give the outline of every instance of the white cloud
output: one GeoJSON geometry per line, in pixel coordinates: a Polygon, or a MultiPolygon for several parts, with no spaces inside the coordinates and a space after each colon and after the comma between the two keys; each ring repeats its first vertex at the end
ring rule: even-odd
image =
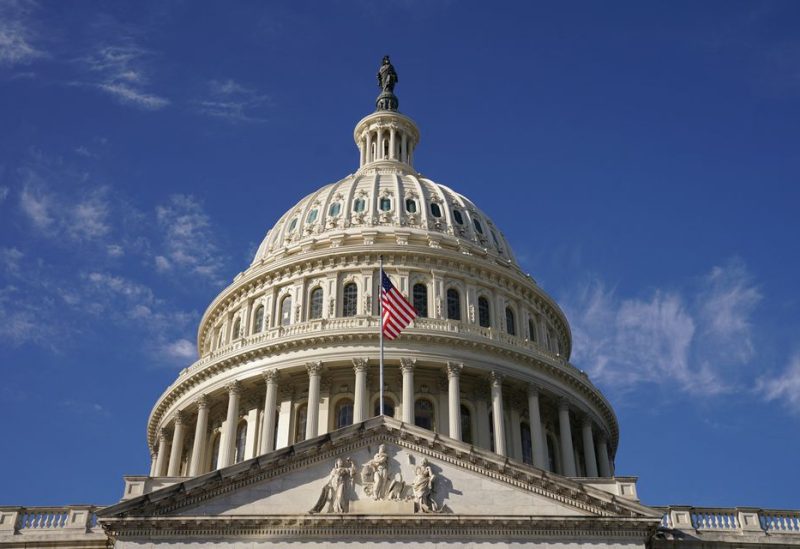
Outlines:
{"type": "Polygon", "coordinates": [[[758,379],[756,385],[756,392],[763,396],[767,401],[778,401],[795,413],[800,413],[800,352],[792,357],[789,364],[783,372],[775,376],[768,377],[764,376],[758,379]]]}
{"type": "Polygon", "coordinates": [[[149,79],[147,75],[147,59],[152,56],[151,52],[133,44],[129,43],[122,45],[108,45],[101,47],[91,54],[79,60],[89,73],[95,76],[89,84],[112,96],[121,103],[134,106],[146,110],[158,110],[170,104],[170,100],[147,90],[149,79]]]}
{"type": "Polygon", "coordinates": [[[194,101],[198,111],[204,114],[231,122],[262,122],[266,120],[256,112],[269,102],[269,96],[262,94],[231,79],[221,81],[211,80],[208,84],[208,93],[204,98],[194,101]]]}
{"type": "Polygon", "coordinates": [[[190,341],[186,339],[178,339],[163,346],[163,351],[168,355],[173,358],[181,360],[192,360],[197,358],[197,351],[195,345],[190,341]]]}
{"type": "Polygon", "coordinates": [[[171,262],[165,257],[160,255],[155,257],[155,264],[157,271],[162,272],[167,271],[171,269],[171,262]]]}
{"type": "Polygon", "coordinates": [[[106,246],[106,250],[109,257],[120,257],[124,255],[124,251],[123,247],[117,244],[110,244],[106,246]]]}
{"type": "Polygon", "coordinates": [[[41,186],[26,183],[20,195],[20,206],[23,212],[35,226],[38,229],[45,231],[50,229],[54,222],[51,212],[54,196],[48,192],[41,186]]]}
{"type": "Polygon", "coordinates": [[[36,6],[36,2],[24,0],[3,0],[0,4],[0,66],[11,66],[30,63],[37,58],[44,56],[44,52],[34,45],[38,38],[37,33],[33,30],[31,22],[31,15],[36,6]]]}
{"type": "Polygon", "coordinates": [[[593,379],[616,390],[627,391],[643,384],[674,385],[689,393],[711,395],[735,389],[740,381],[741,368],[754,354],[751,317],[761,297],[741,261],[733,261],[723,266],[716,267],[702,280],[701,287],[693,292],[655,290],[648,298],[619,298],[614,290],[608,290],[596,279],[562,301],[572,325],[574,346],[572,362],[587,371],[593,379]]]}
{"type": "Polygon", "coordinates": [[[18,273],[20,268],[20,261],[24,255],[21,251],[14,247],[10,248],[4,248],[0,249],[0,259],[6,272],[14,274],[18,273]]]}
{"type": "Polygon", "coordinates": [[[0,203],[2,202],[8,197],[10,190],[8,187],[4,186],[0,186],[0,203]]]}
{"type": "Polygon", "coordinates": [[[105,192],[101,189],[85,199],[79,202],[70,208],[66,229],[75,240],[89,240],[102,238],[108,234],[111,229],[108,223],[108,218],[110,206],[104,196],[105,192]]]}

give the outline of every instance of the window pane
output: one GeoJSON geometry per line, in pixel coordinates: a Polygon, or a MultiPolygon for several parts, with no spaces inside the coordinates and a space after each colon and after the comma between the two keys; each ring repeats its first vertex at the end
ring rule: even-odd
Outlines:
{"type": "Polygon", "coordinates": [[[382,211],[387,211],[391,210],[391,199],[386,197],[384,197],[380,199],[379,206],[382,211]]]}
{"type": "Polygon", "coordinates": [[[440,206],[436,203],[431,203],[430,205],[431,213],[434,217],[439,218],[440,218],[442,214],[440,206]]]}
{"type": "Polygon", "coordinates": [[[523,462],[529,464],[533,465],[533,459],[531,441],[532,440],[530,426],[526,423],[521,423],[520,427],[521,431],[522,452],[523,462]]]}
{"type": "Polygon", "coordinates": [[[484,297],[480,297],[478,301],[479,317],[479,325],[482,327],[490,327],[491,322],[490,317],[490,311],[488,299],[484,297]]]}
{"type": "MultiPolygon", "coordinates": [[[[394,400],[388,397],[384,397],[384,415],[390,417],[394,417],[395,411],[395,405],[394,400]]],[[[374,412],[374,416],[380,416],[380,399],[375,402],[374,412]]]]}
{"type": "Polygon", "coordinates": [[[357,315],[358,297],[358,291],[355,283],[349,283],[344,286],[343,293],[343,317],[351,317],[357,315]]]}
{"type": "Polygon", "coordinates": [[[428,399],[418,399],[415,403],[415,425],[416,425],[429,430],[433,430],[434,423],[434,410],[433,405],[428,399]]]}
{"type": "Polygon", "coordinates": [[[262,305],[257,308],[256,310],[253,328],[254,333],[259,333],[263,330],[264,314],[264,306],[262,305]]]}
{"type": "Polygon", "coordinates": [[[288,232],[292,233],[295,229],[297,224],[297,218],[293,218],[288,227],[288,232]]]}
{"type": "Polygon", "coordinates": [[[337,402],[334,415],[335,419],[335,428],[337,429],[353,424],[353,409],[354,405],[352,399],[343,399],[337,402]]]}
{"type": "Polygon", "coordinates": [[[363,212],[365,209],[365,200],[361,198],[357,198],[354,202],[354,211],[358,213],[363,212]]]}
{"type": "Polygon", "coordinates": [[[413,305],[419,317],[428,317],[428,304],[427,285],[420,283],[414,285],[413,290],[413,305]]]}
{"type": "Polygon", "coordinates": [[[473,218],[473,223],[476,230],[479,234],[483,234],[483,230],[482,226],[480,222],[476,217],[474,220],[473,218]]]}
{"type": "Polygon", "coordinates": [[[460,406],[461,420],[462,442],[473,444],[471,413],[469,409],[466,406],[462,405],[460,406]]]}
{"type": "Polygon", "coordinates": [[[410,213],[416,213],[417,209],[417,205],[415,200],[411,199],[407,199],[405,203],[406,205],[406,211],[410,213]]]}
{"type": "Polygon", "coordinates": [[[452,288],[447,291],[447,318],[455,320],[461,320],[460,303],[460,299],[459,292],[452,288]]]}
{"type": "Polygon", "coordinates": [[[311,293],[309,317],[311,319],[318,319],[322,317],[323,297],[323,292],[322,288],[316,287],[311,293]]]}
{"type": "Polygon", "coordinates": [[[239,318],[237,318],[234,324],[232,334],[232,339],[237,339],[242,336],[241,335],[241,323],[239,318]]]}
{"type": "Polygon", "coordinates": [[[303,403],[297,410],[296,414],[295,429],[294,442],[300,442],[305,440],[305,436],[307,417],[307,405],[303,403]]]}
{"type": "Polygon", "coordinates": [[[511,335],[516,335],[515,318],[513,310],[511,308],[507,307],[505,312],[506,316],[506,326],[507,332],[511,335]]]}
{"type": "Polygon", "coordinates": [[[458,210],[453,210],[453,217],[457,224],[462,225],[463,225],[463,218],[461,212],[458,210]]]}
{"type": "Polygon", "coordinates": [[[332,204],[331,205],[329,209],[329,216],[334,217],[338,216],[341,210],[341,203],[337,202],[332,204]]]}
{"type": "Polygon", "coordinates": [[[292,302],[291,297],[286,296],[281,303],[281,324],[285,326],[291,324],[291,316],[292,302]]]}
{"type": "Polygon", "coordinates": [[[317,219],[318,211],[316,208],[310,211],[307,218],[307,223],[312,223],[317,219]]]}

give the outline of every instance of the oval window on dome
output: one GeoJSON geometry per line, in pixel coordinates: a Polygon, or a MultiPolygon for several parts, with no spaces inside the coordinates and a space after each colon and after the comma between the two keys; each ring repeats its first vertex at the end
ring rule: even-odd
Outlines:
{"type": "Polygon", "coordinates": [[[382,197],[379,202],[379,206],[381,210],[382,211],[387,212],[391,210],[391,199],[387,197],[382,197]]]}
{"type": "Polygon", "coordinates": [[[439,218],[441,218],[442,214],[439,204],[435,203],[431,203],[430,205],[431,213],[434,217],[439,218]]]}
{"type": "Polygon", "coordinates": [[[316,220],[318,215],[318,211],[315,207],[315,209],[311,210],[308,215],[307,218],[307,223],[314,223],[316,220]]]}
{"type": "Polygon", "coordinates": [[[405,204],[406,210],[408,213],[412,213],[412,214],[417,212],[417,204],[415,200],[411,199],[406,199],[405,204]]]}
{"type": "Polygon", "coordinates": [[[457,224],[462,225],[463,225],[463,218],[461,212],[458,210],[453,210],[453,217],[457,224]]]}
{"type": "Polygon", "coordinates": [[[329,209],[329,216],[332,217],[336,217],[340,214],[341,210],[341,203],[337,202],[332,204],[331,205],[329,209]]]}
{"type": "Polygon", "coordinates": [[[483,230],[482,226],[480,222],[477,218],[473,218],[473,222],[475,229],[479,234],[483,234],[483,230]]]}
{"type": "Polygon", "coordinates": [[[298,219],[297,218],[293,218],[289,224],[288,228],[288,232],[292,233],[295,229],[296,228],[298,219]]]}
{"type": "Polygon", "coordinates": [[[356,198],[353,205],[353,210],[358,213],[364,212],[366,204],[364,199],[362,198],[356,198]]]}

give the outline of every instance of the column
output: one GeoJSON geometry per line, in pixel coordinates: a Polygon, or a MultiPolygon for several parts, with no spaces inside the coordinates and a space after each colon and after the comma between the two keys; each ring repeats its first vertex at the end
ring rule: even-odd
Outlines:
{"type": "Polygon", "coordinates": [[[401,137],[401,156],[400,160],[407,163],[408,158],[407,145],[407,133],[402,132],[401,137]]]}
{"type": "Polygon", "coordinates": [[[566,400],[559,401],[559,419],[561,446],[562,468],[564,476],[568,476],[573,477],[577,476],[572,439],[569,412],[569,406],[566,400]]]}
{"type": "Polygon", "coordinates": [[[259,454],[264,454],[275,450],[275,432],[278,383],[279,374],[277,370],[271,370],[262,374],[266,384],[266,390],[263,420],[259,454]]]}
{"type": "Polygon", "coordinates": [[[401,358],[402,386],[402,421],[413,426],[415,422],[414,409],[414,402],[415,398],[414,391],[414,379],[413,370],[417,359],[401,358]]]}
{"type": "Polygon", "coordinates": [[[209,399],[206,395],[201,395],[198,401],[198,413],[195,427],[195,431],[190,468],[190,476],[197,476],[203,473],[202,469],[203,465],[206,448],[206,440],[208,429],[209,399]]]}
{"type": "Polygon", "coordinates": [[[365,163],[365,153],[366,149],[364,140],[359,141],[360,159],[360,164],[358,165],[363,166],[365,163]]]}
{"type": "Polygon", "coordinates": [[[367,130],[366,135],[366,146],[365,163],[368,163],[372,161],[372,132],[367,130]]]}
{"type": "Polygon", "coordinates": [[[151,452],[151,465],[149,475],[151,477],[157,476],[156,473],[156,461],[157,463],[158,452],[154,450],[154,451],[151,452]]]}
{"type": "Polygon", "coordinates": [[[599,463],[600,475],[603,477],[611,477],[612,473],[607,445],[607,440],[605,434],[600,433],[598,437],[597,448],[597,452],[599,459],[599,463]]]}
{"type": "Polygon", "coordinates": [[[396,159],[396,130],[392,127],[390,130],[389,156],[390,159],[396,159]]]}
{"type": "Polygon", "coordinates": [[[307,406],[307,418],[305,440],[316,437],[318,432],[319,406],[322,363],[321,361],[307,363],[306,366],[309,377],[308,399],[307,406]]]}
{"type": "Polygon", "coordinates": [[[158,447],[154,475],[156,477],[165,476],[167,453],[166,449],[167,445],[167,441],[166,432],[162,429],[160,429],[158,435],[158,447]]]}
{"type": "Polygon", "coordinates": [[[494,433],[495,453],[503,456],[507,455],[506,450],[505,432],[502,387],[503,376],[496,372],[491,372],[490,377],[493,427],[494,433]]]}
{"type": "Polygon", "coordinates": [[[167,474],[167,476],[179,476],[181,463],[184,438],[184,430],[183,415],[181,411],[177,411],[174,422],[173,437],[167,474]]]}
{"type": "Polygon", "coordinates": [[[547,469],[547,458],[544,434],[542,428],[539,404],[539,397],[538,388],[533,385],[528,385],[528,400],[529,418],[531,429],[531,437],[533,448],[532,453],[535,467],[542,469],[547,469]]]}
{"type": "Polygon", "coordinates": [[[237,380],[226,387],[228,391],[229,398],[225,425],[221,435],[220,456],[218,460],[218,467],[219,469],[232,465],[234,461],[235,455],[236,434],[238,421],[241,390],[241,385],[237,380]]]}
{"type": "Polygon", "coordinates": [[[587,415],[584,419],[582,427],[582,432],[584,455],[584,459],[586,466],[586,477],[598,477],[598,472],[597,461],[595,452],[594,441],[591,418],[587,415]]]}
{"type": "Polygon", "coordinates": [[[462,440],[460,402],[460,375],[464,364],[452,362],[447,362],[448,386],[448,400],[449,422],[449,436],[456,440],[462,440]]]}
{"type": "Polygon", "coordinates": [[[352,361],[355,374],[354,407],[353,414],[353,423],[359,423],[363,421],[368,417],[367,406],[367,374],[368,360],[365,358],[354,358],[352,361]]]}

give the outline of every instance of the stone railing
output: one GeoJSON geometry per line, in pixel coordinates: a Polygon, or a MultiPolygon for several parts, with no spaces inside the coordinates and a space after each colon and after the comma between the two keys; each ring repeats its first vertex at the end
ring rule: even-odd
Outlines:
{"type": "MultiPolygon", "coordinates": [[[[271,328],[256,334],[252,334],[238,339],[211,352],[201,358],[190,366],[181,371],[180,378],[198,371],[208,364],[221,358],[233,355],[242,350],[257,347],[267,342],[273,342],[321,333],[332,334],[357,330],[372,330],[378,334],[378,316],[359,316],[346,318],[319,319],[271,328]]],[[[458,321],[428,318],[417,318],[409,329],[408,334],[437,332],[477,338],[523,349],[541,359],[567,367],[574,368],[565,358],[544,348],[537,343],[525,338],[514,336],[493,328],[486,328],[458,321]]]]}
{"type": "Polygon", "coordinates": [[[684,530],[694,530],[701,533],[710,532],[762,533],[779,534],[800,534],[800,510],[769,510],[754,508],[739,507],[735,508],[706,508],[671,506],[663,509],[664,513],[661,526],[665,528],[684,530]]]}
{"type": "MultiPolygon", "coordinates": [[[[11,535],[91,534],[97,526],[96,512],[102,508],[88,505],[71,505],[60,507],[0,507],[0,538],[11,535]]],[[[98,528],[96,532],[103,533],[98,528]]]]}

